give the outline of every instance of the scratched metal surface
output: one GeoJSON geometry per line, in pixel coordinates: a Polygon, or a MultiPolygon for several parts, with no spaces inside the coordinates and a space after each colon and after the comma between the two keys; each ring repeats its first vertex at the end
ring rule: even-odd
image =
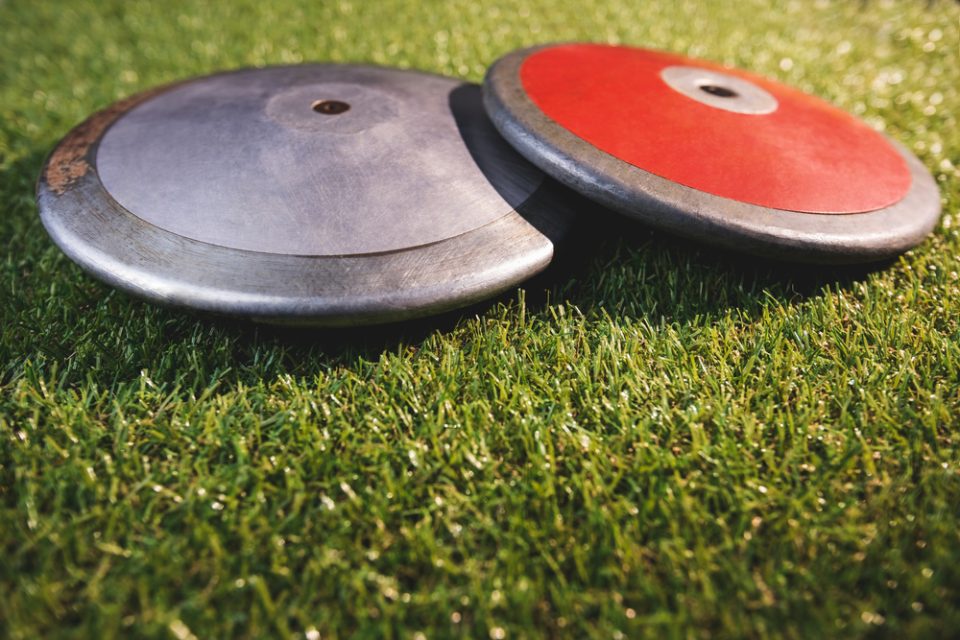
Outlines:
{"type": "Polygon", "coordinates": [[[766,208],[717,196],[672,182],[613,157],[566,130],[544,114],[524,92],[518,73],[525,58],[548,45],[515,51],[497,60],[489,69],[483,85],[484,105],[498,131],[525,157],[549,175],[583,195],[625,215],[660,228],[701,241],[752,254],[800,262],[831,264],[869,262],[899,254],[921,243],[934,228],[940,216],[941,200],[935,181],[919,160],[895,141],[890,141],[908,164],[912,179],[911,188],[902,200],[886,208],[866,213],[821,215],[766,208]]]}
{"type": "Polygon", "coordinates": [[[95,165],[105,188],[122,207],[154,225],[192,239],[233,248],[296,255],[346,255],[391,251],[437,242],[475,229],[511,212],[537,189],[544,176],[500,139],[483,113],[475,88],[451,78],[386,68],[346,65],[306,65],[294,67],[240,71],[186,83],[141,104],[119,118],[101,139],[95,165]],[[316,111],[313,104],[333,100],[350,107],[335,115],[316,111]]]}
{"type": "Polygon", "coordinates": [[[426,74],[357,66],[310,65],[224,74],[159,90],[118,103],[78,126],[54,149],[38,184],[37,198],[44,226],[63,251],[91,274],[126,291],[158,302],[220,313],[243,315],[270,322],[340,326],[394,321],[452,309],[500,293],[545,268],[553,257],[554,243],[570,226],[578,200],[506,146],[482,110],[479,86],[426,74]],[[210,117],[199,118],[218,133],[196,128],[193,116],[202,106],[202,86],[243,87],[238,92],[212,93],[210,117]],[[298,113],[303,99],[344,101],[351,108],[338,114],[298,113]],[[233,154],[235,137],[260,139],[259,148],[245,139],[233,154]],[[418,113],[416,94],[429,90],[418,113]],[[330,92],[316,92],[319,75],[330,92]],[[225,130],[215,119],[232,120],[225,130]]]}

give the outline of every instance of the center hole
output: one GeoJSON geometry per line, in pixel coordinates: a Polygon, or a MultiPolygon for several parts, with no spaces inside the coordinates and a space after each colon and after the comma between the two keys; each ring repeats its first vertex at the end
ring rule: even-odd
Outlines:
{"type": "Polygon", "coordinates": [[[731,89],[721,86],[709,84],[699,85],[699,89],[709,94],[719,97],[728,98],[737,97],[739,94],[731,89]]]}
{"type": "Polygon", "coordinates": [[[350,105],[346,102],[335,100],[317,100],[312,104],[312,108],[315,112],[327,115],[337,115],[345,112],[350,109],[350,105]]]}

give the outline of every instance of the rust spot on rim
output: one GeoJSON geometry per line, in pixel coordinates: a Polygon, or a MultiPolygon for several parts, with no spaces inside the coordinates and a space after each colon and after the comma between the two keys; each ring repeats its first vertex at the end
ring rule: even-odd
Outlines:
{"type": "Polygon", "coordinates": [[[87,174],[90,168],[88,157],[90,149],[99,139],[109,125],[121,115],[146,99],[170,87],[163,87],[137,94],[121,100],[96,113],[74,129],[61,141],[49,158],[44,174],[45,180],[51,191],[58,195],[62,195],[68,187],[87,174]]]}

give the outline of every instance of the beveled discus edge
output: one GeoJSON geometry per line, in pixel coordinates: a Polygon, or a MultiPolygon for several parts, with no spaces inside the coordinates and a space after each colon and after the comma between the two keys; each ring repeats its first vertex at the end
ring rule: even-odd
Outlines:
{"type": "MultiPolygon", "coordinates": [[[[576,214],[566,189],[545,176],[541,185],[521,205],[486,225],[441,241],[390,252],[341,256],[282,255],[224,247],[187,238],[146,222],[117,203],[101,183],[95,165],[96,150],[104,134],[120,116],[150,98],[192,81],[249,70],[236,69],[167,84],[124,98],[95,113],[67,133],[48,154],[36,184],[36,196],[41,222],[56,245],[87,273],[116,288],[152,302],[211,313],[238,316],[273,324],[339,327],[381,324],[441,313],[497,296],[545,269],[553,259],[554,245],[568,231],[576,214]]],[[[309,63],[314,65],[371,67],[377,65],[309,63]]],[[[415,70],[396,69],[405,72],[448,77],[415,70]]]]}
{"type": "Polygon", "coordinates": [[[941,213],[940,193],[931,174],[917,158],[896,141],[884,135],[906,162],[912,178],[910,190],[899,202],[877,211],[846,214],[819,214],[767,208],[721,197],[670,181],[618,159],[582,139],[552,120],[524,93],[519,73],[524,60],[537,51],[558,46],[592,44],[579,42],[547,43],[514,51],[496,60],[488,70],[483,85],[484,105],[495,127],[516,150],[547,174],[581,194],[624,215],[683,236],[764,257],[818,264],[865,263],[895,256],[920,244],[935,228],[941,213]]]}

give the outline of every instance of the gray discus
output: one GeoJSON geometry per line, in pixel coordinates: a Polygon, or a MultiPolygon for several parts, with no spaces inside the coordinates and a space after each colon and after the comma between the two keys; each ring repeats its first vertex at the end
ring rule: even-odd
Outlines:
{"type": "Polygon", "coordinates": [[[314,64],[228,72],[156,89],[116,103],[74,128],[52,152],[39,180],[37,195],[42,222],[57,245],[84,269],[113,286],[157,302],[273,322],[340,326],[394,321],[459,307],[502,292],[545,268],[552,258],[554,243],[567,228],[573,215],[561,190],[501,139],[483,111],[479,86],[424,73],[367,66],[314,64]]]}
{"type": "Polygon", "coordinates": [[[669,53],[626,47],[591,44],[556,44],[521,50],[502,57],[488,71],[484,85],[484,105],[495,126],[511,145],[550,176],[614,210],[675,233],[745,252],[805,262],[836,263],[866,262],[894,255],[920,243],[938,222],[941,204],[936,184],[921,162],[905,149],[848,114],[813,96],[749,73],[669,53]]]}

